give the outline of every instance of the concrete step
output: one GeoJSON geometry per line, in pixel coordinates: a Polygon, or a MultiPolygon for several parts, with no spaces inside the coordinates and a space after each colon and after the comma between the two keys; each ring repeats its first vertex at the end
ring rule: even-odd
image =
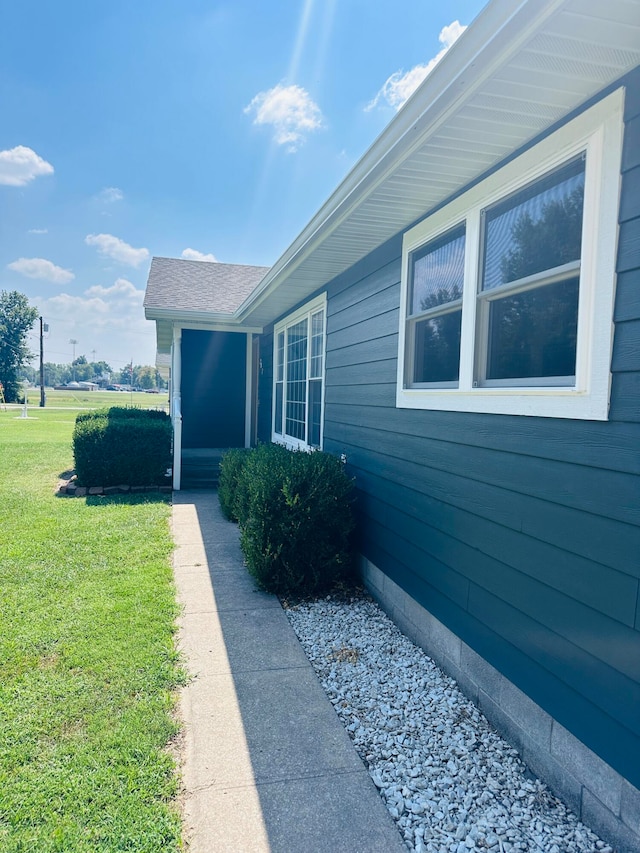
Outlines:
{"type": "Polygon", "coordinates": [[[183,451],[182,458],[181,488],[209,489],[217,487],[219,475],[219,466],[220,460],[225,451],[221,449],[189,449],[183,451]]]}

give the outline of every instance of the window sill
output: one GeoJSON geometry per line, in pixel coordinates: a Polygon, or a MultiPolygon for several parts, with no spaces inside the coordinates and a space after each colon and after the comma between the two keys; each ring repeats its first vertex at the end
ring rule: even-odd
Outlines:
{"type": "Polygon", "coordinates": [[[305,443],[304,441],[287,436],[273,434],[271,439],[272,443],[281,445],[292,451],[298,451],[313,452],[318,449],[305,443]]]}
{"type": "Polygon", "coordinates": [[[534,388],[518,389],[516,393],[513,388],[480,388],[464,391],[457,389],[400,389],[397,394],[396,407],[427,410],[494,414],[607,421],[609,401],[608,387],[595,393],[566,388],[534,388]]]}

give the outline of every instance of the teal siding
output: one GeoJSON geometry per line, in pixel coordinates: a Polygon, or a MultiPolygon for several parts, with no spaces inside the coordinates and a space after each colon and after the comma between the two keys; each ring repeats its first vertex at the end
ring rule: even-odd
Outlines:
{"type": "Polygon", "coordinates": [[[273,372],[273,333],[271,332],[260,335],[259,344],[259,360],[257,431],[258,442],[271,442],[272,416],[273,372]]]}
{"type": "Polygon", "coordinates": [[[347,454],[349,469],[358,484],[359,550],[391,578],[637,787],[640,781],[640,191],[640,72],[630,76],[624,147],[610,421],[604,422],[395,409],[400,282],[400,235],[329,285],[326,379],[325,450],[347,454]]]}

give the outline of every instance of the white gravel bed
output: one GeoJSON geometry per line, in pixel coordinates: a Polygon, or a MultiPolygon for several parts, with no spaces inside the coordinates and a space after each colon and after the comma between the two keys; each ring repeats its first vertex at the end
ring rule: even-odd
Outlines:
{"type": "Polygon", "coordinates": [[[588,829],[537,779],[532,776],[515,752],[493,729],[481,713],[421,649],[415,646],[367,596],[344,600],[334,597],[284,608],[322,684],[378,788],[409,849],[422,853],[469,853],[475,851],[546,853],[612,853],[611,849],[588,829]]]}

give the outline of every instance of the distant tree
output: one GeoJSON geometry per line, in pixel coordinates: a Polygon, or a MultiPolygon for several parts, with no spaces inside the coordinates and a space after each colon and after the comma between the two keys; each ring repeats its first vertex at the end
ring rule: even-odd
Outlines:
{"type": "Polygon", "coordinates": [[[81,355],[72,362],[72,370],[75,380],[79,382],[84,382],[91,381],[93,374],[91,367],[88,362],[86,356],[81,355]]]}
{"type": "Polygon", "coordinates": [[[149,390],[156,387],[156,372],[154,368],[150,366],[142,366],[137,368],[137,375],[136,384],[145,390],[149,390]]]}
{"type": "Polygon", "coordinates": [[[39,372],[36,368],[28,364],[24,364],[20,369],[18,373],[18,381],[27,381],[32,384],[37,384],[39,381],[39,372]]]}
{"type": "Polygon", "coordinates": [[[128,385],[135,385],[135,378],[133,363],[129,363],[122,368],[120,372],[118,380],[119,384],[128,385]]]}
{"type": "Polygon", "coordinates": [[[56,363],[44,362],[44,376],[45,386],[49,387],[53,387],[60,384],[63,384],[63,373],[66,368],[65,366],[56,363]]]}
{"type": "Polygon", "coordinates": [[[111,378],[112,370],[108,363],[104,361],[91,362],[92,374],[92,381],[98,382],[103,380],[108,382],[111,378]]]}
{"type": "Polygon", "coordinates": [[[12,402],[17,401],[19,388],[18,379],[20,369],[33,358],[33,354],[28,348],[26,343],[28,334],[38,316],[38,312],[36,308],[30,306],[26,296],[16,291],[0,291],[0,381],[3,385],[5,399],[12,402]]]}

